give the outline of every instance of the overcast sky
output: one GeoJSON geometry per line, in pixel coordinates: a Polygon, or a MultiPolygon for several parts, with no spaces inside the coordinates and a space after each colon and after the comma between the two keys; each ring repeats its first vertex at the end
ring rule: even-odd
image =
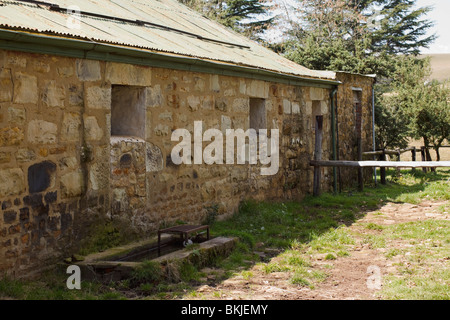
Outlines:
{"type": "Polygon", "coordinates": [[[429,19],[435,22],[435,27],[430,30],[430,34],[436,33],[438,39],[431,45],[429,49],[424,49],[421,53],[450,53],[450,0],[417,0],[417,5],[421,7],[430,5],[434,6],[434,10],[429,13],[428,19],[429,19]]]}

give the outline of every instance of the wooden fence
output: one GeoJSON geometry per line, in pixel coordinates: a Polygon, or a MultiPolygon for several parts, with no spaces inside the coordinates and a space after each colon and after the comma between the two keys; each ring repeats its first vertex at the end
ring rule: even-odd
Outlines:
{"type": "MultiPolygon", "coordinates": [[[[370,156],[380,156],[380,161],[351,161],[327,160],[321,160],[322,156],[323,122],[323,116],[316,116],[315,135],[315,145],[314,160],[310,161],[310,165],[314,167],[314,181],[313,192],[314,196],[320,195],[321,167],[353,167],[358,168],[358,187],[361,192],[364,188],[363,176],[362,169],[365,167],[380,168],[381,184],[386,184],[386,167],[403,168],[421,168],[426,172],[426,168],[446,167],[450,167],[450,161],[426,161],[425,147],[420,148],[422,161],[416,161],[416,148],[412,147],[400,150],[385,150],[365,152],[360,152],[361,148],[357,148],[359,153],[358,158],[361,160],[363,155],[370,156]],[[412,161],[400,161],[400,156],[402,153],[412,151],[412,161]],[[398,155],[398,161],[386,161],[386,155],[398,155]]],[[[442,146],[445,147],[450,147],[450,146],[442,146]]]]}

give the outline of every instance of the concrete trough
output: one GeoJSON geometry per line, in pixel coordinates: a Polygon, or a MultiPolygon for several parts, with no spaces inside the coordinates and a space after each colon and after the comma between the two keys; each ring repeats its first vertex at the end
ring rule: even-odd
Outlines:
{"type": "MultiPolygon", "coordinates": [[[[152,259],[137,261],[129,261],[128,257],[135,255],[140,252],[144,252],[150,248],[154,249],[157,244],[154,240],[143,241],[124,246],[112,248],[100,253],[96,253],[86,256],[83,261],[75,262],[71,263],[80,266],[82,280],[96,280],[105,283],[123,280],[131,277],[134,270],[142,265],[146,261],[152,261],[159,262],[162,267],[170,263],[179,262],[188,262],[200,267],[204,267],[215,258],[229,255],[235,247],[238,238],[216,237],[198,244],[189,248],[176,249],[160,256],[152,259]]],[[[171,237],[164,237],[169,241],[171,237]]]]}

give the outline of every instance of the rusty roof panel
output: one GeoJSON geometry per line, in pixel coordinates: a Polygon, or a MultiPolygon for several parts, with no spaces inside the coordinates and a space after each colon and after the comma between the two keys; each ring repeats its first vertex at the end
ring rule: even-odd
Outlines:
{"type": "Polygon", "coordinates": [[[173,0],[76,0],[76,5],[81,12],[79,28],[70,28],[68,21],[72,16],[63,8],[69,8],[74,4],[74,0],[58,0],[33,2],[29,1],[0,0],[0,28],[18,29],[47,34],[53,34],[70,38],[80,38],[85,40],[151,50],[229,63],[293,75],[316,78],[335,79],[335,72],[309,70],[291,61],[223,26],[202,16],[198,13],[173,0]],[[59,9],[50,10],[50,6],[44,3],[59,5],[59,9]]]}

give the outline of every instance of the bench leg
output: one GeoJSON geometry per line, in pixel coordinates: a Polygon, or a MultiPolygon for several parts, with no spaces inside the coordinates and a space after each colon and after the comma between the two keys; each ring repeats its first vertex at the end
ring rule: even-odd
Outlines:
{"type": "Polygon", "coordinates": [[[161,234],[162,233],[158,232],[158,258],[161,254],[161,234]]]}

